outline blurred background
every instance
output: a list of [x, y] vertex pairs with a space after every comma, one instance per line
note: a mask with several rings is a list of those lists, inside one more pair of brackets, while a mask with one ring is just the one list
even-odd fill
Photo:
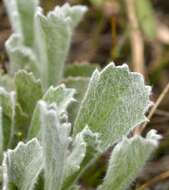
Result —
[[[83, 20], [78, 27], [73, 37], [72, 45], [69, 56], [67, 59], [67, 64], [86, 62], [93, 64], [99, 64], [102, 68], [111, 61], [115, 62], [117, 66], [123, 63], [127, 63], [132, 70], [143, 74], [146, 80], [146, 83], [153, 87], [152, 99], [155, 103], [159, 96], [161, 97], [159, 104], [145, 130], [145, 132], [151, 128], [157, 129], [159, 133], [163, 135], [163, 138], [159, 147], [152, 158], [148, 163], [130, 188], [140, 190], [146, 189], [157, 190], [169, 190], [169, 89], [168, 81], [169, 82], [169, 0], [66, 0], [41, 0], [41, 4], [46, 12], [52, 9], [57, 5], [61, 5], [66, 2], [72, 4], [82, 4], [88, 6], [88, 12]], [[8, 58], [5, 51], [4, 44], [11, 33], [11, 30], [8, 18], [2, 1], [0, 0], [0, 66], [3, 71], [7, 73], [6, 65], [8, 62]], [[85, 189], [91, 189], [89, 186], [94, 188], [97, 181], [103, 177], [105, 169], [105, 164], [108, 156], [108, 152], [98, 160], [97, 165], [90, 168], [92, 175], [90, 176], [84, 176], [81, 182], [85, 187]]]

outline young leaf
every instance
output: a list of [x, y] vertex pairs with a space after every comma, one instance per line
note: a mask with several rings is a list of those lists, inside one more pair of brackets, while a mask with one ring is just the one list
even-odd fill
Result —
[[126, 137], [123, 138], [121, 142], [116, 145], [111, 155], [107, 172], [102, 185], [97, 189], [99, 190], [123, 190], [127, 188], [137, 175], [138, 174], [153, 151], [157, 146], [158, 144], [158, 140], [162, 137], [159, 135], [157, 135], [155, 130], [151, 130], [147, 135], [145, 139], [140, 136], [135, 136], [129, 139]]
[[50, 104], [55, 103], [56, 103], [57, 106], [61, 114], [62, 113], [66, 111], [68, 107], [71, 102], [75, 101], [74, 97], [73, 99], [75, 93], [75, 89], [71, 88], [66, 88], [64, 84], [62, 84], [56, 87], [51, 86], [45, 94], [43, 98], [43, 100]]
[[36, 9], [38, 5], [38, 0], [28, 0], [30, 1], [24, 0], [4, 0], [11, 23], [13, 28], [14, 32], [20, 34], [24, 42], [24, 45], [27, 46], [33, 47], [34, 39], [34, 18]]
[[10, 67], [10, 72], [13, 73], [14, 73], [20, 69], [26, 69], [33, 72], [37, 75], [38, 75], [37, 66], [37, 60], [36, 56], [31, 49], [23, 45], [23, 42], [20, 34], [12, 34], [8, 40], [7, 40], [5, 44], [7, 51], [8, 54], [11, 62]]
[[55, 189], [60, 190], [62, 186], [64, 178], [64, 168], [69, 144], [71, 140], [69, 136], [71, 128], [70, 124], [66, 122], [65, 123], [61, 123], [59, 113], [59, 111], [56, 105], [51, 106], [51, 107], [47, 105], [44, 101], [40, 101], [41, 122], [42, 132], [42, 144], [44, 152], [44, 164], [45, 186], [45, 190], [51, 190]]
[[68, 88], [72, 88], [76, 90], [75, 96], [74, 96], [76, 101], [74, 102], [68, 107], [69, 119], [73, 125], [74, 123], [74, 121], [77, 115], [81, 101], [83, 98], [87, 88], [89, 82], [89, 78], [85, 77], [69, 77], [65, 79], [64, 78], [63, 82]]
[[[66, 113], [67, 108], [72, 101], [74, 101], [74, 99], [73, 97], [75, 93], [75, 90], [70, 88], [67, 88], [62, 84], [57, 87], [55, 87], [51, 86], [45, 94], [42, 99], [48, 104], [53, 104], [53, 103], [57, 105], [59, 112], [60, 116], [64, 114], [65, 111]], [[38, 103], [34, 111], [31, 123], [31, 126], [29, 130], [28, 137], [30, 139], [38, 135], [39, 134], [40, 126], [40, 110], [39, 105]]]
[[65, 169], [64, 174], [65, 172], [64, 178], [64, 182], [62, 188], [62, 190], [64, 190], [71, 189], [79, 175], [84, 168], [82, 167], [86, 166], [86, 162], [88, 162], [89, 158], [93, 158], [93, 154], [97, 153], [100, 151], [99, 148], [100, 142], [99, 138], [99, 134], [95, 133], [94, 133], [86, 126], [83, 130], [76, 135], [74, 139], [65, 164]]
[[15, 31], [17, 33], [21, 34], [22, 32], [21, 26], [20, 23], [19, 13], [17, 7], [16, 0], [9, 0], [11, 1], [7, 0], [4, 0], [4, 3], [10, 20], [10, 22], [12, 26], [13, 31]]
[[[44, 87], [46, 88], [50, 86], [51, 85], [55, 85], [62, 79], [63, 75], [64, 65], [70, 45], [71, 38], [72, 34], [73, 26], [77, 24], [79, 19], [84, 14], [85, 10], [83, 7], [79, 6], [71, 7], [67, 5], [66, 6], [60, 7], [56, 7], [54, 11], [49, 12], [47, 16], [44, 16], [41, 10], [42, 9], [39, 9], [36, 15], [36, 23], [35, 27], [37, 35], [36, 35], [38, 54], [39, 63], [40, 63], [39, 67], [41, 75], [41, 79]], [[78, 19], [73, 18], [75, 15]]]
[[84, 14], [87, 10], [88, 9], [84, 6], [79, 5], [73, 6], [72, 7], [67, 3], [66, 3], [61, 7], [57, 6], [55, 9], [55, 11], [62, 12], [64, 12], [62, 13], [66, 16], [64, 17], [70, 17], [71, 21], [71, 26], [73, 30], [77, 25], [78, 25], [82, 18]]
[[0, 106], [2, 109], [2, 116], [3, 120], [2, 121], [4, 141], [3, 142], [5, 150], [10, 143], [11, 143], [13, 135], [14, 135], [14, 127], [15, 121], [14, 123], [15, 113], [15, 109], [16, 103], [15, 92], [7, 92], [4, 88], [0, 87]]
[[36, 182], [38, 176], [42, 168], [43, 164], [42, 148], [39, 143], [37, 139], [32, 139], [32, 140], [25, 144], [21, 142], [20, 142], [14, 150], [8, 150], [5, 155], [5, 157], [3, 163], [3, 190], [10, 190], [10, 187], [13, 186], [20, 190], [33, 190], [33, 188]]
[[151, 88], [149, 86], [145, 86], [142, 76], [136, 73], [129, 72], [127, 65], [119, 66], [115, 67], [113, 64], [109, 64], [107, 67], [100, 72], [97, 69], [93, 74], [89, 83], [88, 89], [81, 104], [77, 117], [75, 121], [74, 131], [74, 135], [76, 134], [84, 128], [84, 126], [89, 125], [92, 131], [100, 133], [101, 143], [101, 147], [102, 151], [106, 150], [109, 146], [113, 144], [117, 139], [122, 137], [122, 135], [126, 134], [130, 129], [138, 125], [146, 120], [144, 114], [150, 104], [149, 96]]
[[13, 79], [9, 74], [5, 73], [1, 70], [0, 71], [0, 86], [5, 88], [6, 90], [11, 91], [15, 89], [14, 87], [14, 83]]
[[15, 124], [13, 134], [13, 138], [11, 144], [11, 146], [12, 144], [14, 148], [15, 147], [19, 141], [26, 139], [29, 125], [30, 123], [30, 118], [22, 109], [22, 108], [19, 103], [16, 103], [15, 110], [15, 118], [14, 120]]
[[72, 144], [71, 151], [67, 158], [65, 165], [65, 169], [64, 174], [65, 172], [65, 178], [67, 178], [74, 174], [76, 172], [80, 169], [80, 165], [85, 156], [86, 152], [86, 143], [84, 139], [84, 134], [86, 130], [85, 128], [83, 131], [77, 134]]
[[2, 123], [2, 109], [0, 106], [0, 164], [2, 162], [3, 156], [3, 137], [4, 139], [3, 135], [3, 131], [2, 126], [3, 128]]
[[22, 70], [21, 70], [16, 74], [15, 79], [16, 93], [17, 101], [20, 105], [23, 111], [31, 118], [33, 112], [36, 105], [37, 101], [41, 99], [42, 95], [42, 87], [40, 81], [35, 79], [35, 78], [32, 73], [27, 73], [26, 71]]
[[54, 85], [58, 83], [62, 77], [63, 73], [63, 68], [70, 44], [71, 34], [71, 32], [69, 24], [70, 20], [60, 15], [58, 15], [54, 12], [50, 12], [46, 17], [39, 11], [36, 16], [36, 28], [37, 38], [36, 36], [37, 42], [37, 48], [39, 52], [38, 55], [39, 55], [38, 59], [40, 60], [41, 65], [39, 66], [41, 74], [42, 83], [45, 88], [49, 87], [50, 85]]
[[11, 69], [12, 73], [16, 72], [20, 68], [29, 70], [33, 72], [36, 76], [40, 77], [44, 88], [46, 89], [51, 85], [56, 85], [60, 80], [63, 77], [64, 63], [66, 59], [69, 48], [72, 35], [74, 28], [79, 22], [86, 11], [86, 7], [82, 6], [71, 6], [67, 4], [61, 7], [58, 6], [46, 16], [43, 15], [41, 8], [37, 8], [38, 4], [38, 0], [32, 0], [28, 1], [24, 0], [12, 0], [9, 2], [6, 0], [4, 0], [9, 14], [11, 18], [11, 22], [15, 31], [11, 36], [6, 43], [6, 47], [12, 64], [10, 64]]
[[16, 0], [17, 7], [19, 15], [21, 27], [22, 28], [22, 32], [24, 41], [24, 44], [27, 46], [33, 47], [34, 43], [34, 32], [35, 34], [34, 27], [34, 19], [36, 10], [39, 3], [38, 0]]
[[0, 105], [2, 108], [2, 123], [3, 129], [2, 127], [3, 133], [3, 137], [4, 135], [3, 141], [4, 139], [3, 145], [4, 143], [4, 149], [5, 149], [10, 146], [11, 147], [16, 144], [17, 144], [18, 140], [18, 136], [17, 135], [18, 133], [22, 135], [22, 138], [25, 137], [26, 132], [27, 134], [27, 129], [26, 127], [27, 125], [28, 127], [30, 118], [28, 118], [28, 115], [24, 112], [23, 111], [21, 107], [18, 103], [16, 99], [16, 95], [14, 91], [8, 92], [4, 89], [5, 88], [0, 87]]

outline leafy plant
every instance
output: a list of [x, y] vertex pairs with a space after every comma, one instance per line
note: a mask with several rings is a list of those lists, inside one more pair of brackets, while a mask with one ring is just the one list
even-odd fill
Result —
[[[43, 190], [80, 190], [79, 179], [92, 163], [111, 146], [115, 145], [114, 149], [112, 150], [106, 174], [101, 184], [97, 184], [97, 190], [121, 190], [127, 188], [137, 175], [158, 144], [160, 137], [154, 129], [150, 131], [145, 138], [137, 135], [128, 138], [128, 133], [134, 128], [142, 123], [146, 120], [145, 113], [151, 104], [149, 97], [151, 92], [151, 88], [145, 85], [143, 78], [140, 74], [130, 72], [127, 65], [115, 66], [112, 62], [100, 71], [96, 69], [89, 80], [89, 76], [93, 69], [87, 65], [79, 66], [73, 66], [65, 69], [63, 65], [66, 56], [70, 41], [70, 35], [86, 9], [80, 6], [71, 7], [67, 4], [62, 7], [57, 7], [45, 17], [35, 1], [12, 0], [14, 1], [5, 1], [7, 9], [11, 15], [11, 22], [15, 33], [11, 36], [6, 45], [11, 61], [10, 65], [12, 72], [16, 72], [14, 80], [9, 76], [10, 83], [0, 83], [3, 84], [9, 84], [11, 91], [6, 90], [3, 86], [0, 89], [0, 158], [2, 162], [2, 176], [3, 174], [2, 187], [3, 190]], [[67, 86], [63, 84], [55, 85], [59, 83], [64, 74], [67, 78], [63, 80]], [[79, 77], [75, 74], [77, 70], [83, 77]], [[30, 24], [25, 26], [25, 21]], [[20, 68], [28, 70], [21, 70], [17, 71]]]
[[[3, 189], [14, 189], [14, 186], [20, 189], [34, 189], [39, 177], [37, 176], [42, 175], [45, 182], [44, 188], [49, 190], [56, 189], [72, 189], [78, 178], [82, 175], [88, 164], [92, 162], [118, 140], [120, 140], [112, 151], [107, 172], [103, 184], [98, 187], [98, 189], [125, 189], [135, 177], [158, 144], [159, 135], [153, 130], [148, 133], [146, 138], [139, 136], [128, 138], [127, 133], [134, 127], [145, 121], [144, 113], [150, 104], [149, 97], [150, 91], [150, 87], [144, 85], [143, 78], [138, 74], [129, 72], [127, 65], [116, 67], [110, 63], [105, 69], [100, 72], [97, 70], [93, 73], [86, 92], [79, 109], [75, 122], [71, 136], [71, 125], [68, 121], [68, 114], [67, 109], [69, 105], [74, 99], [75, 90], [61, 85], [57, 87], [50, 87], [44, 95], [42, 95], [40, 84], [31, 74], [24, 71], [19, 71], [15, 78], [16, 92], [8, 92], [3, 89], [1, 91], [1, 99], [2, 115], [3, 121], [1, 127], [3, 134], [0, 142], [4, 142], [4, 149], [16, 145], [16, 138], [21, 136], [25, 139], [28, 139], [26, 144], [20, 142], [14, 150], [7, 150], [3, 162]], [[23, 79], [28, 80], [27, 85], [23, 89]], [[20, 94], [23, 95], [21, 99]]]
[[23, 0], [11, 0], [13, 1], [4, 0], [11, 22], [12, 26], [14, 32], [6, 43], [6, 48], [11, 61], [10, 70], [12, 74], [19, 69], [23, 68], [33, 72], [37, 77], [41, 79], [42, 84], [45, 89], [51, 85], [55, 85], [61, 80], [63, 76], [64, 64], [70, 45], [72, 34], [75, 28], [81, 19], [83, 15], [86, 11], [86, 7], [82, 6], [75, 6], [71, 7], [67, 4], [61, 7], [57, 6], [54, 10], [49, 12], [46, 17], [42, 10], [38, 5], [38, 0], [29, 0], [31, 1]]

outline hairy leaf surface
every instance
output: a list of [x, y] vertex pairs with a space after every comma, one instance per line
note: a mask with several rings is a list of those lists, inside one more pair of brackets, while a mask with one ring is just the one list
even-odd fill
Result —
[[65, 172], [64, 181], [62, 189], [63, 190], [71, 189], [73, 185], [81, 174], [81, 173], [86, 165], [91, 159], [92, 156], [92, 158], [100, 152], [99, 146], [100, 144], [99, 134], [98, 133], [94, 133], [90, 130], [88, 126], [86, 126], [82, 131], [77, 134], [73, 140], [72, 144], [71, 149], [67, 157], [67, 158], [65, 166]]
[[12, 24], [12, 29], [17, 33], [21, 34], [21, 26], [20, 21], [19, 14], [16, 2], [16, 0], [9, 0], [11, 1], [7, 0], [4, 0], [5, 8], [6, 6], [7, 12], [10, 20], [11, 26]]
[[2, 121], [4, 141], [4, 148], [7, 148], [8, 144], [12, 143], [11, 142], [14, 131], [14, 127], [15, 121], [14, 123], [15, 116], [15, 112], [16, 100], [15, 93], [14, 91], [10, 92], [7, 92], [4, 88], [0, 87], [0, 105], [2, 109]]
[[76, 134], [87, 125], [89, 125], [92, 131], [100, 133], [101, 137], [101, 149], [104, 151], [118, 139], [128, 132], [128, 131], [146, 120], [144, 114], [150, 104], [149, 96], [151, 89], [149, 86], [145, 86], [142, 76], [136, 73], [129, 72], [127, 65], [119, 66], [115, 67], [114, 64], [110, 64], [100, 72], [97, 69], [93, 74], [89, 83], [88, 89], [83, 100], [82, 101], [79, 112], [75, 121], [74, 134]]
[[36, 105], [37, 101], [41, 99], [42, 95], [42, 87], [40, 81], [35, 79], [35, 78], [32, 73], [27, 73], [26, 71], [22, 70], [21, 70], [16, 74], [15, 78], [16, 94], [17, 100], [21, 106], [23, 111], [27, 114], [28, 114], [31, 119], [31, 117], [33, 112]]
[[69, 77], [65, 79], [64, 78], [63, 82], [68, 88], [72, 88], [76, 90], [75, 96], [73, 97], [75, 97], [75, 101], [69, 106], [71, 107], [68, 107], [69, 119], [73, 125], [78, 112], [80, 104], [83, 98], [87, 88], [89, 82], [89, 78], [85, 77]]
[[38, 0], [28, 0], [30, 1], [24, 0], [4, 0], [11, 23], [14, 32], [20, 34], [24, 42], [24, 45], [28, 46], [33, 47], [34, 39], [34, 20], [35, 12], [37, 8], [38, 4]]
[[109, 161], [109, 164], [106, 176], [105, 176], [103, 184], [97, 189], [100, 190], [123, 190], [127, 188], [132, 181], [138, 174], [151, 154], [153, 150], [157, 147], [158, 143], [158, 140], [162, 137], [158, 135], [157, 135], [155, 130], [151, 130], [147, 135], [145, 139], [140, 136], [135, 136], [129, 139], [126, 137], [123, 138], [121, 142], [116, 145], [111, 155], [111, 157]]
[[11, 62], [10, 67], [10, 71], [12, 74], [19, 70], [20, 69], [26, 69], [26, 70], [34, 72], [34, 74], [38, 75], [37, 59], [35, 54], [32, 49], [23, 45], [23, 43], [22, 36], [19, 34], [15, 34], [15, 33], [10, 36], [10, 37], [6, 42], [5, 44], [7, 51], [8, 54]]
[[33, 139], [26, 144], [20, 142], [14, 150], [9, 150], [6, 152], [5, 157], [3, 163], [4, 172], [3, 173], [3, 178], [4, 182], [3, 186], [3, 190], [14, 190], [10, 187], [14, 186], [18, 188], [20, 190], [33, 190], [33, 188], [36, 182], [38, 176], [42, 168], [43, 164], [42, 148], [37, 140], [38, 139]]
[[[47, 91], [43, 97], [42, 99], [48, 104], [56, 104], [58, 108], [60, 116], [60, 117], [64, 116], [64, 112], [66, 112], [67, 108], [72, 101], [74, 101], [74, 99], [73, 97], [75, 93], [75, 90], [70, 88], [66, 88], [63, 84], [56, 87], [51, 86]], [[29, 131], [28, 138], [30, 139], [38, 135], [40, 130], [40, 108], [38, 103], [34, 111], [31, 123], [31, 126]]]
[[42, 133], [42, 144], [44, 152], [44, 157], [45, 161], [44, 168], [45, 174], [44, 172], [45, 178], [45, 190], [52, 190], [56, 188], [57, 186], [57, 190], [60, 190], [62, 186], [64, 178], [64, 170], [65, 162], [69, 144], [71, 140], [69, 136], [71, 128], [70, 124], [65, 122], [66, 123], [61, 123], [59, 115], [59, 111], [56, 106], [52, 105], [48, 107], [48, 105], [43, 101], [42, 101], [38, 104], [40, 104], [41, 119]]
[[38, 54], [38, 58], [40, 63], [39, 67], [41, 75], [42, 82], [45, 88], [49, 87], [50, 85], [54, 85], [58, 83], [62, 78], [63, 77], [64, 65], [70, 45], [73, 27], [72, 26], [76, 25], [79, 21], [81, 17], [84, 13], [86, 9], [85, 8], [81, 6], [77, 6], [71, 7], [69, 5], [65, 5], [67, 6], [59, 7], [59, 6], [54, 9], [54, 11], [49, 12], [47, 16], [44, 16], [41, 9], [37, 12], [36, 19], [36, 31], [37, 35], [36, 37]]
[[3, 130], [2, 126], [3, 128], [2, 123], [2, 107], [0, 107], [0, 164], [2, 162], [3, 156], [3, 137], [4, 139], [3, 134]]

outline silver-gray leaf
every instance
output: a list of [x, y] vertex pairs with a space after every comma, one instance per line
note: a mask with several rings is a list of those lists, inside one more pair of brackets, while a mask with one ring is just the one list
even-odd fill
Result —
[[81, 104], [77, 117], [75, 121], [74, 131], [74, 135], [76, 134], [88, 124], [93, 132], [97, 132], [101, 134], [101, 148], [103, 151], [106, 149], [130, 130], [146, 120], [145, 113], [150, 104], [149, 96], [150, 96], [151, 89], [149, 86], [145, 86], [143, 78], [140, 74], [136, 73], [130, 72], [127, 65], [117, 66], [117, 67], [112, 64], [108, 64], [100, 73], [97, 69], [93, 74], [89, 83], [88, 89]]

